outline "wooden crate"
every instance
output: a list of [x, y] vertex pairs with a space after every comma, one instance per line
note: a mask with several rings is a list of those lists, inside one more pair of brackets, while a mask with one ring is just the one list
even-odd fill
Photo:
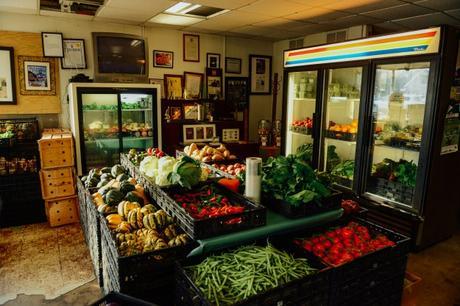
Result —
[[40, 176], [41, 184], [42, 196], [44, 200], [50, 199], [71, 196], [76, 194], [74, 174], [74, 170], [73, 167], [65, 167], [61, 168], [57, 168], [48, 170], [40, 170]]
[[71, 134], [71, 133], [70, 129], [58, 128], [47, 128], [49, 129], [43, 129], [42, 134], [42, 135], [49, 134]]
[[72, 197], [59, 198], [45, 201], [45, 209], [47, 218], [49, 223], [52, 227], [79, 222], [78, 209], [76, 204], [77, 196], [70, 196]]
[[71, 134], [67, 133], [54, 134], [50, 133], [45, 133], [39, 141], [38, 140], [40, 153], [41, 167], [43, 169], [49, 169], [63, 167], [74, 166], [74, 154], [73, 139]]

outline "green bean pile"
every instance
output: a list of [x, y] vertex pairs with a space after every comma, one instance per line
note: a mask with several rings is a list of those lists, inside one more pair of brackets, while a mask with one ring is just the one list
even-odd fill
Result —
[[273, 246], [269, 245], [265, 247], [255, 246], [248, 246], [242, 247], [232, 252], [226, 253], [221, 255], [208, 257], [198, 265], [187, 267], [186, 270], [194, 283], [204, 294], [209, 301], [214, 302], [215, 305], [229, 305], [263, 292], [269, 289], [277, 287], [295, 279], [299, 279], [316, 271], [314, 268], [310, 267], [306, 259], [302, 258], [295, 258], [291, 255], [276, 249]]

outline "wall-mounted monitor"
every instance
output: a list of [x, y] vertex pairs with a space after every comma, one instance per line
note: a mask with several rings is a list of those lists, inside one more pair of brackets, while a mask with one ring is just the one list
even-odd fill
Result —
[[148, 83], [148, 67], [149, 69], [147, 39], [140, 36], [126, 34], [99, 32], [92, 32], [93, 39], [94, 63], [94, 75], [96, 82], [110, 82], [133, 83]]

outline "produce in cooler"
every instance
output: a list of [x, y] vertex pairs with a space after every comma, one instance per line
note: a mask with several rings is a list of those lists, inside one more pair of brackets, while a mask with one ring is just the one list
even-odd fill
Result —
[[396, 182], [400, 183], [405, 186], [411, 187], [415, 187], [417, 170], [417, 165], [413, 161], [409, 161], [401, 159], [397, 162], [387, 158], [386, 158], [381, 162], [373, 165], [372, 170], [372, 176], [378, 178], [382, 178], [387, 180]]
[[306, 134], [310, 134], [312, 133], [313, 123], [313, 119], [312, 119], [309, 117], [305, 118], [307, 119], [301, 120], [295, 120], [291, 123], [290, 130], [296, 132]]
[[[199, 189], [191, 192], [182, 193], [172, 195], [173, 199], [195, 219], [200, 219], [217, 217], [240, 213], [245, 210], [245, 206], [242, 204], [233, 202], [212, 185], [205, 185]], [[241, 218], [236, 218], [237, 220], [231, 220], [235, 223], [241, 222]]]
[[375, 131], [375, 145], [383, 144], [394, 147], [410, 149], [419, 151], [422, 137], [422, 125], [408, 125], [402, 129], [399, 123], [395, 122], [389, 122], [384, 124], [376, 124]]
[[231, 154], [229, 150], [222, 143], [218, 148], [214, 148], [207, 145], [200, 149], [198, 147], [195, 143], [190, 144], [192, 145], [184, 147], [184, 153], [192, 158], [206, 163], [217, 162], [227, 160], [236, 160], [237, 158], [235, 155]]
[[314, 235], [305, 239], [297, 239], [293, 242], [302, 247], [307, 251], [312, 253], [318, 257], [330, 266], [337, 266], [351, 261], [362, 256], [386, 247], [396, 245], [383, 234], [375, 234], [365, 226], [353, 221], [347, 224], [349, 225], [330, 229], [322, 233]]
[[219, 255], [209, 257], [197, 265], [185, 267], [186, 272], [194, 283], [207, 299], [215, 305], [231, 305], [251, 297], [262, 293], [270, 289], [281, 286], [291, 281], [302, 278], [317, 272], [317, 270], [311, 267], [306, 259], [302, 258], [295, 258], [291, 255], [285, 252], [278, 250], [269, 244], [267, 247], [255, 246], [247, 246]]
[[333, 121], [330, 121], [329, 124], [327, 137], [352, 141], [356, 140], [356, 137], [358, 125], [358, 120], [354, 119], [355, 120], [352, 120], [351, 124], [339, 124]]
[[212, 164], [213, 167], [229, 174], [232, 175], [236, 176], [244, 173], [246, 168], [245, 164], [240, 163], [228, 164], [230, 165], [223, 164], [219, 164], [216, 163]]
[[166, 155], [161, 149], [150, 147], [143, 151], [139, 151], [135, 149], [130, 149], [127, 154], [128, 158], [134, 165], [138, 166], [143, 159], [147, 156], [154, 156], [158, 158], [160, 158]]

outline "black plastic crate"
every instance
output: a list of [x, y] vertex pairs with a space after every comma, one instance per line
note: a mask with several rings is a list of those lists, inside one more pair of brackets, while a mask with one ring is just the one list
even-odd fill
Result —
[[9, 138], [0, 138], [0, 147], [7, 148], [14, 146], [15, 142], [15, 138], [13, 137]]
[[308, 135], [312, 135], [312, 128], [310, 128], [303, 126], [291, 126], [290, 125], [289, 130], [294, 132], [303, 134]]
[[[271, 289], [242, 301], [234, 305], [254, 306], [265, 305], [269, 306], [273, 305], [289, 305], [320, 306], [329, 304], [329, 288], [331, 269], [327, 267], [316, 259], [304, 253], [300, 253], [284, 242], [280, 238], [275, 241], [271, 241], [274, 247], [280, 250], [285, 251], [291, 254], [295, 257], [307, 257], [311, 266], [318, 269], [318, 273], [313, 274], [303, 278], [295, 280], [278, 287]], [[183, 267], [197, 264], [203, 261], [209, 254], [205, 256], [192, 257], [180, 264], [176, 264], [176, 305], [207, 306], [215, 305], [212, 302], [208, 301], [201, 291], [193, 282]], [[215, 254], [220, 254], [232, 249], [216, 252]], [[256, 244], [266, 245], [266, 243], [259, 243]]]
[[131, 296], [116, 292], [111, 292], [107, 294], [107, 295], [93, 303], [89, 305], [92, 306], [104, 306], [108, 305], [119, 306], [155, 306], [157, 305]]
[[357, 134], [355, 133], [341, 132], [336, 131], [332, 131], [328, 130], [326, 133], [327, 137], [330, 138], [342, 140], [347, 141], [356, 141], [357, 138]]
[[371, 178], [370, 181], [369, 191], [380, 195], [392, 200], [403, 203], [412, 203], [413, 199], [415, 195], [415, 188], [413, 187], [404, 185], [398, 182], [390, 181], [386, 179], [380, 178]]
[[174, 294], [174, 262], [185, 258], [188, 253], [197, 245], [191, 241], [186, 246], [178, 246], [135, 255], [129, 256], [121, 256], [118, 252], [114, 234], [110, 231], [106, 218], [101, 214], [99, 214], [101, 227], [102, 259], [103, 290], [107, 293], [111, 291], [121, 292], [163, 305], [171, 305]]
[[16, 118], [12, 119], [0, 119], [0, 133], [5, 132], [7, 128], [12, 130], [15, 138], [18, 143], [34, 142], [39, 139], [39, 130], [38, 123], [37, 119], [33, 118]]
[[[215, 188], [222, 194], [228, 197], [230, 201], [242, 204], [246, 207], [246, 210], [240, 213], [212, 218], [207, 218], [199, 220], [194, 218], [169, 195], [172, 194], [181, 194], [187, 192], [193, 192], [194, 188], [190, 191], [184, 189], [179, 186], [173, 186], [166, 188], [158, 188], [158, 193], [157, 204], [169, 214], [175, 217], [183, 230], [195, 240], [202, 239], [262, 226], [266, 224], [266, 208], [256, 204], [239, 194], [233, 192], [215, 183], [207, 183], [214, 184]], [[235, 223], [231, 221], [241, 217], [240, 222]], [[200, 184], [197, 188], [204, 186]]]
[[302, 204], [296, 207], [291, 205], [283, 200], [271, 199], [264, 199], [264, 205], [270, 208], [276, 212], [281, 214], [289, 218], [299, 218], [313, 215], [333, 210], [339, 209], [341, 206], [341, 201], [343, 196], [342, 192], [335, 190], [331, 190], [332, 194], [328, 197], [324, 198], [319, 201], [312, 201], [308, 203]]

